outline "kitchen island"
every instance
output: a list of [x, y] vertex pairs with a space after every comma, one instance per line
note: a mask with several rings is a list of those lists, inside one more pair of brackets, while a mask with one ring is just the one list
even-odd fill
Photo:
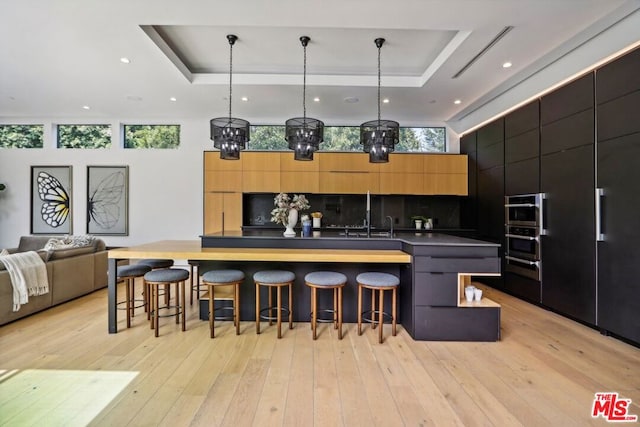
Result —
[[[344, 322], [355, 322], [357, 302], [355, 277], [363, 271], [381, 271], [397, 275], [401, 280], [399, 295], [399, 321], [415, 340], [456, 340], [493, 341], [499, 339], [499, 306], [485, 298], [479, 302], [467, 303], [462, 296], [461, 288], [470, 275], [500, 275], [500, 263], [497, 244], [438, 233], [404, 233], [388, 237], [383, 234], [367, 237], [359, 232], [346, 237], [338, 231], [323, 231], [311, 237], [283, 237], [281, 231], [267, 230], [254, 230], [201, 236], [201, 241], [166, 241], [109, 251], [109, 333], [117, 333], [115, 272], [117, 259], [161, 258], [184, 259], [199, 264], [199, 275], [211, 269], [236, 268], [245, 272], [246, 278], [241, 290], [240, 320], [255, 320], [255, 289], [251, 278], [254, 272], [263, 269], [288, 269], [295, 273], [293, 317], [295, 321], [309, 321], [310, 292], [304, 281], [304, 275], [310, 271], [325, 270], [339, 271], [347, 275], [348, 284], [344, 291]], [[323, 298], [319, 300], [320, 306], [331, 305]]]

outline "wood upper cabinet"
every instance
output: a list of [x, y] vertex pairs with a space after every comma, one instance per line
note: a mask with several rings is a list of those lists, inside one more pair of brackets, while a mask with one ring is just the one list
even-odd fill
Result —
[[424, 183], [424, 190], [423, 194], [432, 195], [468, 195], [468, 158], [466, 154], [460, 154], [456, 155], [448, 154], [435, 154], [431, 155], [424, 155]]
[[406, 154], [392, 153], [389, 157], [389, 163], [378, 163], [379, 173], [379, 192], [382, 194], [424, 194], [424, 182], [423, 178], [424, 160], [425, 155], [421, 154]]
[[241, 161], [235, 160], [223, 160], [219, 158], [219, 152], [204, 152], [204, 192], [223, 191], [238, 192], [242, 192], [242, 165]]
[[317, 159], [318, 154], [316, 153], [313, 161], [295, 161], [293, 152], [280, 152], [280, 191], [288, 193], [293, 192], [319, 193], [319, 162]]
[[242, 192], [280, 192], [280, 171], [281, 167], [280, 162], [281, 157], [279, 152], [243, 152], [241, 155], [242, 171]]
[[319, 189], [320, 193], [352, 194], [363, 194], [369, 191], [372, 193], [379, 193], [379, 164], [369, 163], [369, 155], [365, 153], [316, 153], [319, 161]]
[[468, 195], [467, 172], [467, 155], [440, 154], [391, 153], [389, 163], [370, 163], [368, 153], [333, 153], [323, 152], [315, 153], [313, 161], [295, 161], [292, 152], [243, 152], [239, 161], [220, 160], [218, 152], [206, 152], [204, 163], [204, 192], [241, 193], [261, 192], [265, 193], [290, 192], [336, 194], [363, 194], [369, 191], [374, 194], [427, 194]]

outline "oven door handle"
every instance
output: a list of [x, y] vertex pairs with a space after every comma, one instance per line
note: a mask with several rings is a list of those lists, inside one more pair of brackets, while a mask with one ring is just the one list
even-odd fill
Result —
[[505, 237], [510, 238], [520, 239], [525, 240], [532, 241], [539, 240], [535, 237], [529, 236], [525, 236], [512, 234], [506, 234]]
[[540, 267], [539, 266], [539, 261], [532, 261], [514, 257], [507, 255], [506, 254], [505, 259], [514, 261], [532, 266]]
[[505, 207], [509, 208], [510, 207], [536, 207], [536, 205], [534, 204], [528, 203], [524, 203], [522, 204], [505, 204]]

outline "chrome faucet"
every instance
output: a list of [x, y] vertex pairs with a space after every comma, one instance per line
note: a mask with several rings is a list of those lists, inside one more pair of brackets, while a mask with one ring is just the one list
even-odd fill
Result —
[[394, 222], [394, 218], [391, 216], [385, 216], [387, 217], [385, 218], [390, 220], [390, 228], [389, 237], [393, 237], [394, 233], [394, 229], [393, 226]]

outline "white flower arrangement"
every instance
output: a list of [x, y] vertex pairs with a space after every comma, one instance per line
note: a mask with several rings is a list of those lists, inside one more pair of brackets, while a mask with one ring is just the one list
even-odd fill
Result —
[[274, 199], [274, 205], [276, 206], [271, 212], [271, 222], [279, 223], [286, 226], [288, 222], [289, 209], [294, 209], [301, 211], [310, 208], [310, 204], [304, 195], [294, 195], [293, 199], [286, 193], [279, 193]]

